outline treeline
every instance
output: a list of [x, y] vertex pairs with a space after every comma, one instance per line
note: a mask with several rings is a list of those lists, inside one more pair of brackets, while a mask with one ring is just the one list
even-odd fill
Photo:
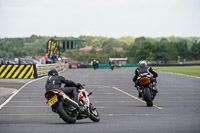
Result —
[[[78, 37], [80, 38], [66, 37], [49, 37], [32, 35], [31, 37], [21, 38], [4, 38], [0, 39], [0, 58], [10, 58], [30, 56], [44, 56], [46, 51], [46, 44], [48, 39], [53, 38], [56, 40], [76, 39], [83, 40], [77, 47], [76, 49], [62, 51], [61, 56], [66, 56], [75, 60], [83, 61], [87, 63], [94, 59], [99, 60], [100, 63], [108, 63], [108, 58], [121, 58], [128, 57], [128, 63], [137, 63], [139, 60], [144, 59], [152, 63], [174, 63], [195, 60], [200, 60], [200, 37], [184, 37], [186, 38], [178, 37], [162, 37], [158, 38], [140, 37], [136, 38], [132, 37], [110, 38], [105, 37], [83, 36]], [[89, 51], [81, 51], [78, 49], [86, 47], [84, 46], [93, 46], [93, 49]]]

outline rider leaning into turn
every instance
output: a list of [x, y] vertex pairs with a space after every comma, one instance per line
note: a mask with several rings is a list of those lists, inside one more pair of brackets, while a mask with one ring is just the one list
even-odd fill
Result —
[[[158, 76], [158, 74], [151, 68], [153, 67], [148, 66], [146, 61], [145, 60], [141, 60], [139, 63], [139, 67], [137, 68], [136, 68], [135, 72], [135, 76], [133, 77], [133, 81], [135, 84], [135, 86], [138, 91], [138, 96], [140, 99], [141, 95], [141, 94], [138, 88], [139, 88], [138, 86], [140, 85], [138, 80], [138, 76], [141, 74], [146, 73], [150, 74], [150, 73], [154, 76], [150, 78], [152, 79], [151, 80], [152, 84], [154, 81], [156, 84], [156, 79]], [[157, 94], [157, 90], [156, 87], [154, 87], [152, 88], [156, 90], [155, 91]]]
[[[78, 103], [78, 92], [77, 87], [78, 89], [81, 85], [82, 84], [78, 83], [77, 84], [74, 82], [70, 80], [66, 80], [63, 76], [59, 76], [57, 70], [55, 69], [53, 69], [49, 71], [48, 74], [48, 78], [45, 85], [46, 91], [49, 91], [53, 89], [58, 89], [62, 90], [65, 94], [69, 95], [73, 95], [74, 97], [74, 101]], [[61, 87], [62, 83], [66, 85], [64, 86], [68, 86], [66, 87]]]

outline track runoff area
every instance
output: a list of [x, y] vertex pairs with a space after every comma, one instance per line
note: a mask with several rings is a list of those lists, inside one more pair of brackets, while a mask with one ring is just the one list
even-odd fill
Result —
[[154, 107], [147, 107], [144, 101], [138, 98], [137, 97], [137, 92], [132, 81], [134, 74], [134, 69], [116, 69], [113, 71], [109, 69], [102, 69], [98, 70], [88, 69], [74, 69], [60, 73], [67, 79], [86, 84], [85, 88], [89, 92], [93, 92], [90, 99], [93, 104], [97, 109], [100, 114], [101, 119], [99, 123], [95, 123], [88, 119], [79, 120], [74, 124], [65, 124], [58, 116], [58, 115], [52, 112], [49, 106], [44, 104], [46, 100], [44, 97], [45, 90], [44, 86], [46, 81], [46, 77], [35, 80], [33, 80], [25, 85], [11, 98], [7, 102], [0, 110], [0, 132], [47, 132], [85, 132], [90, 133], [99, 132], [103, 133], [107, 132], [111, 133], [122, 132], [146, 132], [163, 133], [174, 132], [189, 133], [187, 132], [199, 133], [200, 129], [200, 88], [199, 90], [200, 83], [198, 78], [181, 75], [158, 72], [159, 75], [157, 79], [158, 82], [157, 87], [159, 92], [154, 101]]

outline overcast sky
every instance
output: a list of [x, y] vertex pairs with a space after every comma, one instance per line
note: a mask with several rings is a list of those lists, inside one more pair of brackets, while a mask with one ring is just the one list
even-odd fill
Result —
[[144, 36], [152, 37], [171, 36], [181, 36], [185, 37], [196, 36], [200, 36], [200, 0], [0, 0], [0, 38], [9, 37], [28, 37], [32, 35], [51, 36], [69, 36], [78, 37], [82, 35], [100, 36], [117, 38], [125, 36], [131, 36], [135, 37]]

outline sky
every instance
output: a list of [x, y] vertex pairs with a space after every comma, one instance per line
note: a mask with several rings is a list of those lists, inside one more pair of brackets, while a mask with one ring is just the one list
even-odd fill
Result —
[[118, 38], [126, 36], [138, 37], [142, 36], [149, 37], [165, 37], [170, 36], [189, 37], [193, 36], [200, 37], [200, 0], [0, 0], [0, 38], [11, 37], [29, 37], [32, 35], [45, 36], [76, 37], [84, 35], [96, 36], [111, 37]]

